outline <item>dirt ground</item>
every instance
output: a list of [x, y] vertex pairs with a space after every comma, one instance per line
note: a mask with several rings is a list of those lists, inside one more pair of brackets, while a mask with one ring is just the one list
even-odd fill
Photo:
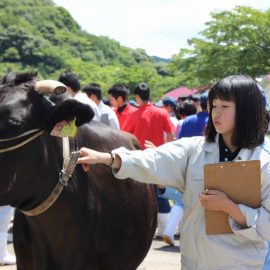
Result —
[[168, 246], [167, 244], [160, 240], [153, 240], [151, 248], [147, 256], [137, 270], [180, 270], [181, 266], [180, 255], [179, 241], [177, 240], [175, 241], [176, 245], [175, 247]]
[[[181, 265], [180, 261], [179, 242], [177, 239], [176, 243], [176, 247], [171, 247], [167, 245], [167, 244], [160, 240], [153, 240], [151, 248], [147, 256], [140, 266], [139, 266], [137, 270], [180, 270]], [[0, 270], [16, 270], [16, 266], [0, 266]], [[8, 248], [13, 254], [13, 248], [12, 244], [9, 244]]]

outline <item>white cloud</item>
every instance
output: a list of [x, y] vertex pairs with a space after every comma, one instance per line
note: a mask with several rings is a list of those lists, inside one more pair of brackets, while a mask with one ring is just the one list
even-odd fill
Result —
[[83, 29], [90, 33], [98, 35], [105, 35], [118, 41], [123, 45], [133, 48], [144, 48], [148, 54], [164, 57], [171, 57], [172, 54], [177, 53], [179, 49], [187, 46], [186, 40], [193, 37], [206, 27], [204, 23], [210, 19], [210, 12], [217, 10], [229, 10], [238, 5], [242, 5], [249, 6], [260, 9], [267, 9], [269, 5], [269, 0], [221, 0], [217, 1], [209, 0], [130, 0], [75, 0], [54, 0], [55, 3], [66, 8]]

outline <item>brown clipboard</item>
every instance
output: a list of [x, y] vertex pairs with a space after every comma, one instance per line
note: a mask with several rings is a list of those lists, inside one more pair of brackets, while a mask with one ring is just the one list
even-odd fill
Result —
[[[212, 189], [224, 192], [231, 200], [237, 204], [243, 204], [253, 208], [259, 208], [261, 201], [261, 179], [260, 160], [251, 160], [248, 161], [224, 162], [212, 164], [208, 164], [204, 166], [204, 181], [205, 189]], [[206, 234], [210, 235], [232, 233], [232, 231], [228, 220], [228, 216], [225, 212], [219, 211], [205, 210], [205, 224]]]

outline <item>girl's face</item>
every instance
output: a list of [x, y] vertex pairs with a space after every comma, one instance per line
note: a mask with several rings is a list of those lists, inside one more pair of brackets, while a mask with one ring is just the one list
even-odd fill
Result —
[[214, 99], [213, 102], [212, 117], [213, 123], [217, 133], [221, 134], [224, 136], [230, 136], [232, 135], [235, 123], [235, 103], [232, 101], [227, 101], [219, 99]]

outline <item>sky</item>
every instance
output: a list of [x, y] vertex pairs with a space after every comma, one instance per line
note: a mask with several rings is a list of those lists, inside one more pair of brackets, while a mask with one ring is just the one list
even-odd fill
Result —
[[210, 13], [214, 11], [230, 10], [239, 5], [249, 6], [257, 9], [264, 10], [270, 8], [270, 4], [269, 0], [53, 0], [57, 6], [61, 6], [67, 9], [83, 30], [95, 35], [108, 37], [117, 40], [120, 44], [134, 49], [143, 47], [148, 55], [154, 55], [165, 58], [170, 58], [173, 54], [177, 54], [181, 48], [188, 48], [187, 39], [198, 36], [199, 32], [206, 28], [205, 23], [211, 19]]

